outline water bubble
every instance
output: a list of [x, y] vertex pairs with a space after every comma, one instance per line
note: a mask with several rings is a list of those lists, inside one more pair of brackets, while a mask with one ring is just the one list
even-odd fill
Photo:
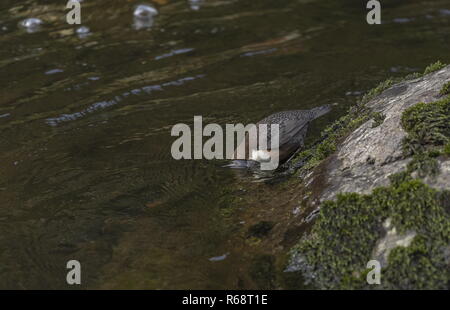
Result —
[[38, 31], [41, 27], [43, 23], [44, 22], [40, 19], [36, 18], [28, 18], [20, 22], [20, 26], [24, 28], [25, 28], [28, 33], [33, 33]]
[[159, 13], [156, 9], [151, 6], [147, 5], [140, 5], [135, 8], [133, 15], [134, 15], [134, 20], [133, 27], [137, 30], [148, 28], [152, 27], [154, 23], [154, 17]]
[[90, 29], [89, 28], [85, 26], [80, 26], [82, 27], [77, 28], [76, 33], [79, 34], [86, 34], [90, 32]]
[[134, 13], [135, 18], [139, 18], [144, 19], [152, 18], [157, 15], [158, 15], [158, 11], [153, 7], [148, 5], [138, 5], [135, 9], [133, 15]]
[[192, 10], [196, 11], [200, 9], [202, 4], [203, 4], [203, 0], [188, 0], [191, 10]]
[[78, 28], [77, 27], [76, 32], [79, 38], [84, 38], [90, 35], [91, 34], [90, 32], [90, 28], [85, 26], [82, 26]]

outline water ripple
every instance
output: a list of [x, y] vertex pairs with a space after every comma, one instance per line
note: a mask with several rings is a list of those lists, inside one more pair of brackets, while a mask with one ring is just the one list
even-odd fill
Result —
[[164, 83], [160, 85], [158, 84], [146, 86], [125, 92], [120, 95], [116, 96], [112, 99], [104, 101], [97, 102], [93, 104], [87, 108], [81, 111], [69, 114], [63, 114], [57, 117], [51, 118], [46, 118], [46, 123], [51, 126], [56, 126], [61, 123], [76, 120], [94, 112], [100, 110], [102, 110], [115, 105], [122, 101], [125, 98], [131, 95], [138, 95], [143, 93], [150, 94], [156, 91], [162, 91], [164, 87], [173, 86], [180, 86], [189, 81], [192, 81], [196, 79], [202, 78], [206, 75], [200, 73], [199, 75], [184, 77], [177, 80]]
[[157, 56], [153, 59], [158, 60], [159, 60], [170, 57], [181, 54], [188, 53], [194, 50], [194, 48], [182, 48], [184, 49], [173, 50], [168, 53]]

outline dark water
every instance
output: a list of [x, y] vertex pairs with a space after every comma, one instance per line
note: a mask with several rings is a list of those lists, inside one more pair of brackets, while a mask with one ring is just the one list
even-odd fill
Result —
[[[75, 27], [65, 23], [65, 1], [23, 1], [1, 0], [0, 8], [0, 288], [66, 288], [66, 262], [74, 258], [82, 263], [82, 288], [289, 288], [293, 281], [281, 281], [282, 260], [288, 248], [300, 237], [300, 232], [282, 230], [283, 222], [295, 221], [295, 182], [273, 185], [240, 178], [220, 162], [203, 160], [175, 161], [170, 154], [171, 143], [170, 128], [177, 123], [192, 124], [194, 115], [202, 115], [205, 122], [219, 124], [256, 121], [273, 112], [291, 109], [303, 109], [335, 103], [334, 111], [312, 125], [310, 140], [322, 128], [345, 112], [361, 93], [390, 76], [400, 76], [416, 71], [437, 60], [449, 61], [450, 33], [450, 6], [448, 1], [382, 1], [382, 25], [368, 26], [365, 20], [365, 1], [263, 0], [147, 1], [159, 10], [151, 28], [141, 28], [132, 20], [136, 1], [86, 0], [82, 2], [82, 23], [90, 29], [89, 34], [78, 34]], [[41, 18], [44, 22], [41, 30], [30, 34], [17, 24], [28, 17]]]

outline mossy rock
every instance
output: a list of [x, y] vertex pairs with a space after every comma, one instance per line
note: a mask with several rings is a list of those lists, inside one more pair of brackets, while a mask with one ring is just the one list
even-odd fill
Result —
[[[448, 207], [440, 198], [442, 192], [435, 190], [416, 179], [408, 179], [398, 184], [379, 188], [369, 195], [361, 195], [356, 193], [340, 194], [335, 201], [328, 201], [322, 204], [320, 213], [310, 235], [302, 240], [293, 250], [294, 254], [299, 252], [304, 258], [303, 270], [313, 284], [320, 288], [357, 288], [369, 288], [365, 276], [367, 272], [365, 268], [368, 261], [373, 259], [373, 252], [377, 242], [383, 235], [382, 224], [387, 218], [391, 218], [394, 226], [401, 232], [412, 230], [418, 233], [412, 244], [406, 248], [395, 248], [389, 256], [387, 267], [382, 269], [383, 280], [381, 287], [402, 289], [415, 288], [446, 289], [450, 278], [450, 270], [445, 268], [447, 263], [445, 252], [450, 243], [450, 217]], [[435, 270], [440, 270], [440, 275], [436, 274]], [[415, 283], [420, 283], [416, 288]]]
[[[447, 160], [450, 153], [450, 95], [435, 102], [429, 103], [418, 103], [406, 109], [401, 115], [401, 125], [406, 133], [402, 143], [398, 144], [402, 149], [404, 167], [389, 177], [390, 185], [373, 187], [370, 194], [351, 193], [339, 194], [332, 200], [320, 203], [320, 212], [309, 234], [303, 237], [291, 252], [291, 266], [295, 265], [294, 269], [299, 270], [308, 282], [318, 288], [353, 289], [450, 289], [450, 192], [446, 189], [436, 189], [424, 183], [423, 178], [437, 176], [440, 172], [440, 162]], [[379, 126], [384, 122], [385, 115], [381, 112], [373, 112], [367, 107], [366, 103], [394, 84], [395, 80], [390, 79], [369, 92], [357, 106], [352, 108], [347, 114], [326, 129], [322, 135], [323, 139], [298, 155], [298, 159], [304, 161], [301, 172], [309, 171], [335, 151], [343, 140], [359, 126], [372, 118], [372, 128]], [[387, 233], [383, 224], [388, 218], [399, 234], [407, 234], [413, 231], [411, 244], [394, 248], [387, 254], [387, 263], [383, 265], [381, 273], [382, 280], [379, 286], [368, 285], [366, 279], [367, 272], [366, 264], [376, 256], [375, 250]], [[407, 78], [423, 77], [426, 83], [426, 75], [444, 67], [440, 61], [429, 66], [423, 74], [416, 74]], [[442, 79], [445, 75], [435, 76], [430, 79]]]

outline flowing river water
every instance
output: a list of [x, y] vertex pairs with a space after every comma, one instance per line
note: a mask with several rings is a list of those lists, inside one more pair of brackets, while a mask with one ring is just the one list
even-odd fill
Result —
[[[82, 288], [208, 289], [273, 288], [304, 288], [300, 275], [289, 275], [283, 272], [287, 251], [301, 237], [308, 210], [301, 210], [298, 192], [302, 180], [293, 178], [280, 182], [260, 182], [252, 176], [242, 177], [224, 166], [224, 161], [174, 160], [171, 155], [171, 127], [178, 123], [192, 124], [194, 115], [202, 115], [204, 123], [251, 123], [277, 111], [310, 108], [333, 103], [333, 111], [312, 123], [308, 137], [310, 141], [319, 135], [320, 130], [343, 114], [366, 91], [390, 76], [402, 76], [418, 70], [437, 60], [450, 61], [450, 7], [448, 1], [382, 1], [382, 25], [367, 25], [365, 1], [349, 0], [157, 0], [144, 2], [111, 0], [82, 0], [82, 25], [66, 24], [65, 0], [1, 0], [0, 7], [0, 288], [70, 288], [66, 282], [66, 262], [74, 258], [82, 264]], [[140, 3], [150, 4], [159, 11], [150, 24], [133, 19], [133, 10]], [[37, 29], [24, 28], [19, 24], [26, 18], [39, 18], [44, 23]]]

